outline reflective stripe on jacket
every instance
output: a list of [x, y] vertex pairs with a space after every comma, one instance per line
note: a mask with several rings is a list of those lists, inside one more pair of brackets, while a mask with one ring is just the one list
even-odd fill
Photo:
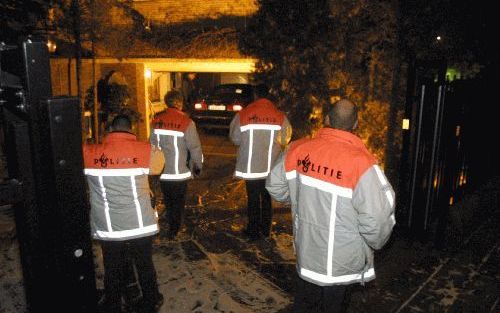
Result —
[[137, 141], [135, 135], [123, 132], [113, 132], [106, 137], [102, 144], [83, 145], [85, 167], [84, 172], [87, 178], [90, 194], [91, 215], [90, 213], [92, 234], [95, 239], [116, 241], [149, 236], [158, 233], [157, 214], [151, 206], [149, 190], [148, 175], [151, 169], [160, 171], [163, 166], [164, 160], [163, 155], [148, 143]]
[[160, 177], [160, 180], [185, 180], [192, 177], [191, 168], [194, 166], [201, 170], [203, 161], [202, 149], [198, 134], [194, 122], [183, 112], [174, 108], [167, 108], [167, 110], [157, 115], [152, 122], [152, 132], [150, 136], [150, 140], [151, 144], [158, 147], [164, 154], [166, 161], [166, 165]]
[[281, 151], [281, 147], [287, 144], [291, 137], [291, 127], [289, 122], [284, 113], [276, 109], [272, 102], [264, 98], [261, 98], [252, 103], [236, 115], [233, 119], [230, 125], [230, 137], [233, 143], [239, 146], [237, 158], [235, 176], [245, 179], [262, 179], [267, 177], [271, 169], [271, 167]]
[[394, 213], [395, 198], [393, 189], [373, 157], [367, 150], [360, 139], [351, 133], [331, 128], [322, 128], [315, 139], [303, 139], [292, 143], [288, 151], [282, 155], [272, 170], [266, 182], [266, 188], [274, 199], [284, 202], [291, 202], [294, 232], [294, 242], [298, 273], [303, 279], [321, 286], [369, 281], [375, 278], [373, 250], [381, 248], [388, 239], [395, 224]]

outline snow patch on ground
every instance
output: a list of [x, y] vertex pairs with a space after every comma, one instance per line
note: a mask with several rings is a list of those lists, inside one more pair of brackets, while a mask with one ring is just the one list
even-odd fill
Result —
[[275, 235], [273, 233], [273, 238], [276, 243], [276, 249], [279, 254], [284, 261], [296, 262], [295, 261], [295, 256], [293, 244], [293, 236], [290, 234], [284, 233], [280, 233]]
[[[234, 255], [229, 252], [218, 254], [205, 252], [201, 246], [194, 241], [190, 240], [199, 250], [198, 260], [189, 260], [191, 256], [181, 247], [189, 241], [156, 241], [154, 247], [155, 251], [153, 257], [157, 273], [160, 291], [164, 296], [165, 302], [159, 313], [168, 312], [184, 313], [191, 312], [232, 312], [236, 313], [265, 312], [277, 312], [291, 303], [290, 297], [256, 272], [246, 266]], [[95, 245], [94, 250], [96, 269], [96, 275], [98, 288], [102, 288], [103, 282], [102, 256], [99, 248]]]
[[206, 258], [195, 261], [186, 261], [186, 257], [178, 247], [174, 247], [172, 253], [167, 254], [159, 253], [154, 254], [154, 261], [158, 272], [160, 288], [166, 299], [162, 312], [243, 312], [275, 312], [289, 304], [290, 300], [286, 294], [279, 292], [277, 288], [258, 274], [242, 264], [235, 255], [228, 253], [219, 254], [205, 253]]
[[0, 309], [0, 313], [21, 313], [26, 312], [26, 303], [24, 293], [22, 271], [20, 260], [19, 247], [17, 243], [17, 240], [13, 239], [0, 238]]
[[[208, 253], [203, 251], [199, 260], [188, 260], [193, 256], [187, 255], [182, 247], [183, 241], [155, 242], [154, 262], [157, 272], [159, 287], [165, 298], [165, 303], [158, 313], [174, 312], [178, 313], [191, 312], [232, 312], [236, 313], [265, 312], [277, 312], [291, 303], [290, 296], [262, 277], [258, 273], [244, 265], [236, 256], [228, 252], [220, 254]], [[19, 248], [16, 239], [1, 239], [0, 268], [0, 313], [21, 313], [26, 312], [26, 305], [24, 294], [22, 271], [19, 259]], [[102, 255], [99, 245], [95, 243], [93, 247], [97, 289], [103, 289], [103, 277]]]
[[286, 296], [278, 292], [271, 284], [256, 273], [243, 265], [232, 254], [227, 253], [223, 254], [210, 254], [208, 259], [192, 262], [179, 262], [167, 256], [155, 255], [155, 261], [160, 278], [160, 289], [166, 299], [163, 312], [247, 312], [275, 312], [284, 307], [290, 302]]

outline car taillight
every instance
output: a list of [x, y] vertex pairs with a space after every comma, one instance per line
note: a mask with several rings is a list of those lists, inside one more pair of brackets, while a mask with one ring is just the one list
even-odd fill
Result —
[[241, 111], [243, 107], [241, 105], [237, 104], [235, 105], [233, 105], [232, 108], [233, 111]]
[[195, 103], [194, 108], [197, 110], [202, 110], [203, 108], [204, 107], [202, 102], [198, 103]]

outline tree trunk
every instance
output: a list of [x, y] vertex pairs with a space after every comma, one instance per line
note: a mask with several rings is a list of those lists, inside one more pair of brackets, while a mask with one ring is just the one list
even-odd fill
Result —
[[[401, 121], [398, 120], [398, 115], [399, 109], [404, 107], [400, 105], [401, 97], [401, 73], [403, 65], [402, 60], [400, 46], [400, 35], [399, 33], [401, 24], [398, 0], [392, 0], [392, 7], [395, 14], [398, 27], [396, 35], [396, 42], [393, 51], [393, 69], [389, 113], [387, 119], [387, 124], [388, 126], [386, 138], [385, 161], [385, 171], [388, 178], [396, 191], [399, 186], [399, 177], [398, 173], [400, 152], [401, 148], [400, 140], [396, 140], [396, 132], [401, 132]], [[399, 135], [401, 138], [402, 134]]]
[[376, 70], [376, 66], [378, 61], [378, 58], [376, 53], [373, 48], [372, 48], [370, 52], [370, 58], [368, 76], [368, 90], [367, 97], [368, 101], [372, 101], [374, 99], [375, 89]]
[[93, 57], [92, 60], [92, 76], [93, 88], [92, 86], [93, 92], [93, 133], [94, 141], [95, 143], [99, 143], [99, 115], [98, 117], [99, 111], [99, 106], [97, 98], [97, 92], [96, 71], [96, 59], [94, 49], [94, 42], [92, 42]]
[[391, 90], [391, 96], [389, 109], [389, 113], [387, 119], [387, 125], [388, 125], [386, 138], [385, 165], [385, 171], [392, 184], [397, 184], [398, 180], [397, 170], [399, 166], [398, 158], [400, 146], [396, 133], [401, 131], [400, 122], [398, 119], [398, 114], [401, 107], [400, 103], [401, 99], [400, 95], [401, 93], [400, 87], [401, 85], [401, 73], [402, 65], [400, 57], [396, 57], [393, 67], [392, 83]]
[[93, 135], [95, 143], [99, 143], [100, 139], [99, 128], [99, 105], [97, 97], [97, 93], [96, 70], [96, 60], [95, 39], [96, 37], [94, 32], [96, 27], [95, 22], [96, 4], [95, 0], [92, 0], [91, 4], [93, 20], [92, 21], [93, 24], [91, 37], [92, 55], [92, 79], [93, 87], [92, 85], [93, 93]]
[[81, 72], [82, 62], [81, 57], [82, 57], [81, 34], [81, 22], [80, 17], [81, 13], [79, 0], [72, 0], [71, 4], [72, 26], [73, 27], [72, 31], [73, 31], [76, 65], [77, 94], [80, 102], [82, 121], [83, 123], [84, 111], [84, 107], [82, 104], [82, 97], [81, 76]]

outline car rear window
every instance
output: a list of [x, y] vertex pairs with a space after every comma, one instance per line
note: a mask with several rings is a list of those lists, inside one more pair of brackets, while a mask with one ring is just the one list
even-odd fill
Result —
[[232, 95], [233, 96], [250, 97], [252, 92], [251, 87], [247, 86], [223, 86], [223, 85], [215, 88], [213, 94], [215, 96], [219, 96], [224, 97]]

